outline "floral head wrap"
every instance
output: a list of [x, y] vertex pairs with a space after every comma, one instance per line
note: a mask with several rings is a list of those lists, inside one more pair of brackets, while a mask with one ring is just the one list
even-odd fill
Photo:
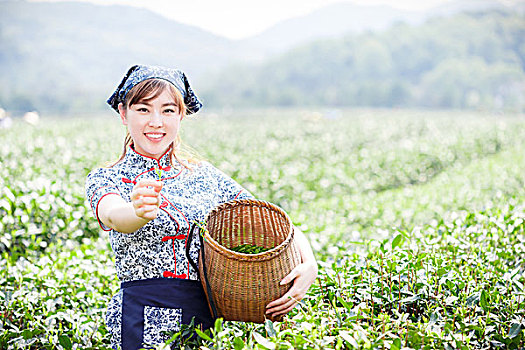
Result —
[[176, 87], [182, 94], [187, 111], [187, 114], [192, 114], [197, 112], [202, 106], [202, 104], [191, 88], [185, 74], [181, 70], [156, 66], [138, 65], [133, 65], [128, 71], [115, 91], [107, 101], [107, 102], [118, 114], [118, 104], [123, 103], [128, 92], [136, 85], [144, 80], [156, 78], [166, 80]]

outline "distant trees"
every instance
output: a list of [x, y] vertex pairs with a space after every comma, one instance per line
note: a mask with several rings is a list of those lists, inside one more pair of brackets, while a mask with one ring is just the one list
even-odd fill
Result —
[[[259, 66], [233, 66], [210, 81], [204, 93], [204, 98], [214, 105], [278, 105], [282, 106], [301, 105], [364, 106], [395, 107], [469, 108], [525, 110], [525, 19], [523, 15], [497, 12], [463, 14], [448, 18], [435, 18], [422, 25], [414, 27], [403, 24], [399, 24], [382, 33], [368, 33], [357, 36], [352, 35], [336, 40], [319, 41], [294, 49], [283, 55]], [[219, 88], [226, 83], [228, 88]]]
[[423, 75], [421, 82], [422, 92], [421, 103], [426, 106], [461, 108], [499, 108], [506, 107], [514, 109], [520, 107], [520, 94], [523, 98], [525, 91], [525, 75], [519, 67], [508, 65], [502, 62], [487, 63], [479, 57], [473, 57], [469, 59], [448, 59], [441, 62], [431, 71]]
[[[34, 110], [65, 114], [99, 110], [107, 107], [104, 102], [114, 88], [114, 84], [132, 64], [141, 63], [168, 65], [174, 62], [184, 68], [195, 84], [196, 71], [203, 75], [195, 86], [207, 107], [236, 106], [305, 106], [326, 105], [336, 107], [355, 106], [502, 109], [525, 111], [525, 15], [493, 11], [482, 13], [461, 14], [451, 17], [434, 18], [421, 25], [415, 26], [399, 23], [382, 32], [370, 32], [357, 35], [351, 34], [337, 39], [316, 41], [297, 47], [256, 65], [236, 63], [211, 75], [206, 72], [242, 56], [248, 48], [235, 47], [213, 36], [172, 22], [152, 14], [147, 14], [147, 25], [140, 27], [129, 24], [134, 22], [113, 14], [125, 10], [117, 7], [101, 7], [88, 4], [0, 1], [0, 106], [19, 113]], [[128, 15], [142, 18], [145, 14], [137, 9], [127, 9]]]

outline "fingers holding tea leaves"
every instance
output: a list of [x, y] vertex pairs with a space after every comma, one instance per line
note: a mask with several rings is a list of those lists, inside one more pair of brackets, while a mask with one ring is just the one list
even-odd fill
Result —
[[162, 188], [163, 183], [159, 181], [153, 180], [141, 180], [134, 186], [131, 195], [131, 199], [134, 200], [138, 199], [140, 197], [153, 197], [157, 198]]
[[162, 188], [162, 182], [151, 180], [140, 180], [134, 187], [131, 195], [131, 199], [136, 215], [139, 217], [149, 220], [155, 219], [157, 217], [160, 203], [160, 192]]
[[148, 220], [152, 220], [156, 218], [158, 214], [158, 210], [159, 210], [157, 206], [142, 206], [144, 207], [136, 208], [135, 210], [135, 214], [139, 217]]
[[157, 215], [158, 209], [159, 203], [158, 205], [159, 200], [154, 197], [146, 197], [142, 196], [132, 202], [137, 216], [149, 219], [154, 219]]
[[163, 182], [157, 180], [147, 179], [143, 179], [139, 181], [138, 181], [134, 188], [147, 188], [152, 189], [159, 194], [161, 190], [163, 185]]

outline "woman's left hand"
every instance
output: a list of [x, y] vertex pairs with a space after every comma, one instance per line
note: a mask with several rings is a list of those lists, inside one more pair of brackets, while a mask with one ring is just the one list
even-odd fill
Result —
[[317, 276], [317, 264], [315, 260], [312, 262], [302, 263], [298, 265], [285, 277], [281, 280], [280, 284], [283, 285], [293, 281], [293, 284], [289, 291], [285, 293], [282, 297], [269, 303], [266, 308], [266, 314], [269, 316], [274, 317], [285, 314], [292, 310], [297, 304], [300, 301], [304, 298], [308, 289], [315, 280]]

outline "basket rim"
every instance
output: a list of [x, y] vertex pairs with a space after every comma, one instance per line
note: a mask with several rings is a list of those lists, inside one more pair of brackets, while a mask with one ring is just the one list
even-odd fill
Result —
[[250, 261], [263, 261], [271, 259], [278, 255], [289, 246], [294, 236], [294, 226], [289, 216], [283, 209], [276, 205], [267, 201], [254, 199], [235, 199], [221, 204], [209, 212], [206, 218], [206, 222], [208, 222], [209, 218], [225, 208], [234, 207], [242, 205], [249, 206], [260, 206], [267, 207], [277, 212], [284, 217], [289, 227], [289, 231], [285, 239], [277, 246], [269, 250], [255, 254], [251, 254], [236, 252], [218, 243], [210, 234], [207, 228], [204, 233], [204, 242], [209, 244], [207, 245], [220, 254], [235, 260]]

